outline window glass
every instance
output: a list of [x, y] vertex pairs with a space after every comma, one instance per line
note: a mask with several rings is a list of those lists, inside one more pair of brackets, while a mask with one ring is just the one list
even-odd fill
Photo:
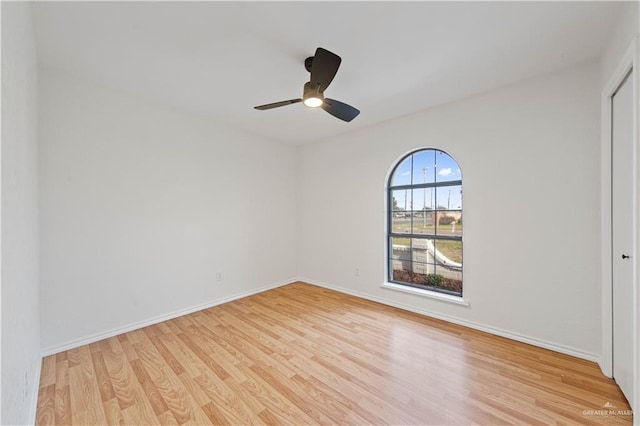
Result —
[[392, 282], [433, 291], [462, 296], [463, 245], [462, 196], [462, 173], [456, 161], [446, 152], [435, 149], [423, 149], [410, 154], [399, 162], [391, 175], [388, 189], [389, 207], [388, 264], [389, 275], [388, 279]]
[[392, 178], [392, 186], [411, 185], [412, 163], [412, 155], [403, 160], [396, 169]]

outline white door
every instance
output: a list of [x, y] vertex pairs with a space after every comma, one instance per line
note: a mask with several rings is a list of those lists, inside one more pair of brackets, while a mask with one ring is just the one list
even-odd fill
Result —
[[632, 184], [633, 156], [632, 138], [633, 134], [633, 115], [632, 76], [630, 72], [612, 98], [612, 232], [613, 330], [613, 376], [629, 402], [633, 402], [633, 294], [632, 290], [633, 270], [631, 257], [633, 241], [632, 223], [633, 205], [633, 188]]

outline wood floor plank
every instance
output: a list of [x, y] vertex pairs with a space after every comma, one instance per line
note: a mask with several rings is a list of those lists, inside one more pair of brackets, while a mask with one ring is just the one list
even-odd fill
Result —
[[74, 348], [67, 351], [66, 352], [68, 360], [68, 364], [69, 368], [71, 368], [80, 365], [80, 348]]
[[188, 419], [181, 423], [177, 420], [171, 411], [167, 411], [167, 412], [161, 414], [157, 416], [159, 426], [160, 425], [178, 425], [185, 424], [183, 425], [189, 424], [190, 420], [191, 419]]
[[185, 371], [191, 378], [199, 376], [203, 374], [209, 370], [206, 364], [200, 360], [176, 335], [183, 332], [180, 329], [176, 334], [172, 334], [158, 337], [163, 344], [169, 351], [172, 356], [177, 360]]
[[[208, 398], [203, 399], [204, 404], [196, 400], [195, 392], [200, 395], [204, 395], [198, 387], [190, 387], [182, 380], [186, 375], [182, 374], [180, 378], [181, 383], [183, 383], [187, 392], [186, 397], [188, 400], [190, 405], [189, 420], [184, 424], [203, 425], [208, 424], [208, 418], [205, 412], [202, 408], [202, 405], [205, 405], [211, 402]], [[196, 382], [191, 381], [186, 383], [192, 384]]]
[[131, 361], [131, 365], [134, 372], [156, 416], [157, 416], [169, 410], [168, 406], [150, 377], [142, 365], [141, 360], [138, 359]]
[[171, 353], [157, 336], [154, 336], [151, 341], [165, 361], [177, 376], [185, 372], [184, 368]]
[[[117, 398], [113, 398], [103, 403], [103, 407], [108, 424], [113, 425], [119, 425], [124, 424], [124, 419]], [[69, 423], [59, 422], [58, 424], [71, 424]]]
[[[86, 416], [84, 424], [95, 425], [103, 425], [107, 423], [100, 393], [99, 383], [93, 363], [91, 351], [89, 346], [79, 347], [79, 353], [80, 365], [73, 368], [72, 370], [80, 371], [81, 375], [82, 386], [85, 398], [81, 406], [86, 409]], [[74, 410], [72, 401], [72, 410]]]
[[188, 336], [184, 333], [178, 334], [178, 337], [191, 351], [195, 353], [198, 358], [207, 365], [207, 366], [220, 380], [224, 380], [229, 377], [229, 373], [220, 366], [220, 364], [205, 351], [199, 346]]
[[91, 354], [93, 365], [95, 372], [101, 397], [103, 403], [112, 399], [115, 398], [115, 393], [114, 393], [112, 384], [107, 371], [101, 351]]
[[208, 402], [208, 403], [202, 406], [202, 408], [211, 423], [216, 425], [228, 423], [227, 419], [216, 407], [212, 402]]
[[41, 386], [39, 390], [38, 401], [37, 400], [38, 408], [36, 419], [36, 425], [56, 425], [55, 406], [55, 384], [48, 384], [50, 385]]
[[147, 377], [152, 381], [153, 385], [157, 390], [175, 419], [180, 424], [187, 422], [193, 417], [192, 412], [193, 408], [187, 392], [181, 382], [170, 367], [166, 365], [163, 358], [151, 344], [136, 346], [135, 347], [140, 357], [141, 365], [145, 372]]
[[67, 357], [61, 357], [56, 355], [52, 355], [46, 358], [51, 358], [56, 360], [56, 370], [55, 383], [57, 388], [63, 387], [69, 385], [69, 372], [68, 361]]
[[328, 412], [316, 401], [305, 397], [305, 388], [299, 383], [284, 375], [274, 367], [269, 365], [254, 365], [249, 368], [259, 376], [297, 407], [316, 422], [320, 424], [330, 424], [341, 423], [346, 419], [335, 416]]
[[125, 355], [127, 360], [130, 362], [138, 358], [137, 354], [133, 348], [128, 334], [118, 336], [118, 339], [111, 339], [110, 344], [113, 352], [123, 352]]
[[261, 404], [257, 403], [254, 398], [242, 390], [240, 385], [231, 377], [225, 381], [221, 381], [215, 374], [204, 374], [193, 379], [195, 381], [223, 415], [230, 424], [254, 424], [255, 411], [252, 407], [257, 408], [259, 412], [264, 408]]
[[55, 384], [56, 380], [56, 356], [47, 356], [42, 361], [41, 375], [40, 382], [40, 386], [47, 386]]
[[263, 378], [251, 370], [251, 373], [248, 373], [249, 379], [242, 384], [245, 389], [257, 400], [269, 410], [273, 414], [283, 419], [286, 424], [314, 424], [314, 420], [292, 403], [290, 403], [280, 391], [280, 390], [271, 385]]
[[105, 362], [113, 387], [116, 397], [120, 406], [122, 415], [126, 423], [131, 424], [157, 424], [157, 419], [150, 401], [146, 398], [142, 387], [136, 377], [132, 366], [127, 360], [127, 356], [122, 352], [105, 351], [103, 354]]
[[295, 283], [43, 358], [36, 419], [37, 425], [106, 424], [112, 425], [295, 424], [541, 424], [628, 425], [633, 423], [628, 404], [614, 381], [603, 376], [596, 364], [576, 358], [311, 285]]
[[67, 381], [67, 384], [59, 387], [56, 383], [55, 396], [55, 420], [56, 424], [72, 424], [73, 420], [71, 407], [70, 390], [70, 386]]
[[132, 377], [129, 372], [125, 367], [129, 362], [123, 352], [116, 352], [108, 351], [103, 353], [103, 359], [116, 397], [119, 403], [121, 411], [136, 403], [136, 397], [132, 383]]
[[383, 424], [384, 422], [379, 418], [363, 409], [352, 401], [336, 393], [332, 390], [321, 384], [317, 383], [315, 384], [296, 374], [294, 377], [290, 378], [301, 390], [300, 395], [308, 395], [310, 399], [325, 409], [327, 415], [334, 419], [334, 424], [354, 424], [358, 425], [367, 424]]
[[237, 364], [252, 364], [253, 362], [240, 351], [230, 345], [224, 340], [207, 329], [203, 328], [198, 328], [198, 330], [191, 329], [188, 334], [192, 341], [206, 352], [216, 354], [216, 359], [220, 367], [238, 382], [242, 382], [247, 379], [243, 372], [237, 368]]

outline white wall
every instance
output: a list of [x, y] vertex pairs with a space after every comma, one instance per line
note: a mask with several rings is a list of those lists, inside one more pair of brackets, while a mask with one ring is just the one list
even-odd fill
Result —
[[[311, 281], [526, 340], [595, 360], [600, 352], [600, 306], [599, 75], [597, 63], [538, 78], [301, 148], [299, 154], [300, 249], [298, 253], [300, 277]], [[379, 287], [385, 280], [385, 177], [396, 161], [409, 151], [426, 146], [447, 150], [460, 164], [464, 179], [464, 293], [470, 308]], [[360, 268], [360, 277], [355, 277], [354, 268]]]
[[37, 120], [37, 63], [30, 9], [28, 3], [12, 3], [2, 2], [2, 174], [2, 268], [1, 272], [2, 294], [2, 363], [2, 424], [25, 424], [29, 422], [38, 385], [36, 381], [40, 364], [40, 334], [38, 296], [39, 288], [38, 185]]
[[[66, 345], [206, 303], [217, 301], [291, 279], [295, 274], [293, 251], [295, 204], [294, 148], [253, 139], [215, 124], [210, 118], [195, 116], [46, 71], [41, 71], [40, 126], [41, 141], [42, 289], [42, 344], [45, 352], [55, 351]], [[221, 282], [216, 280], [216, 272], [224, 274]]]
[[602, 85], [606, 84], [611, 77], [627, 49], [630, 45], [634, 37], [638, 36], [640, 22], [638, 18], [640, 15], [640, 3], [635, 0], [630, 2], [623, 2], [620, 15], [616, 24], [611, 30], [610, 38], [604, 51], [601, 56], [601, 81]]

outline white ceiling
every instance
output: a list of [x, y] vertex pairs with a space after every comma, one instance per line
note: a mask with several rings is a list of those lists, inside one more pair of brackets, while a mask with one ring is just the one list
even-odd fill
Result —
[[[265, 138], [295, 144], [303, 144], [370, 125], [540, 74], [563, 68], [599, 57], [622, 8], [614, 2], [187, 2], [45, 2], [32, 4], [40, 62], [44, 68], [66, 71], [78, 77], [211, 117], [215, 121]], [[342, 56], [342, 64], [326, 95], [360, 108], [361, 115], [347, 124], [318, 109], [309, 109], [299, 104], [266, 111], [255, 111], [252, 106], [299, 97], [309, 76], [303, 65], [305, 57], [311, 56], [319, 45]]]

